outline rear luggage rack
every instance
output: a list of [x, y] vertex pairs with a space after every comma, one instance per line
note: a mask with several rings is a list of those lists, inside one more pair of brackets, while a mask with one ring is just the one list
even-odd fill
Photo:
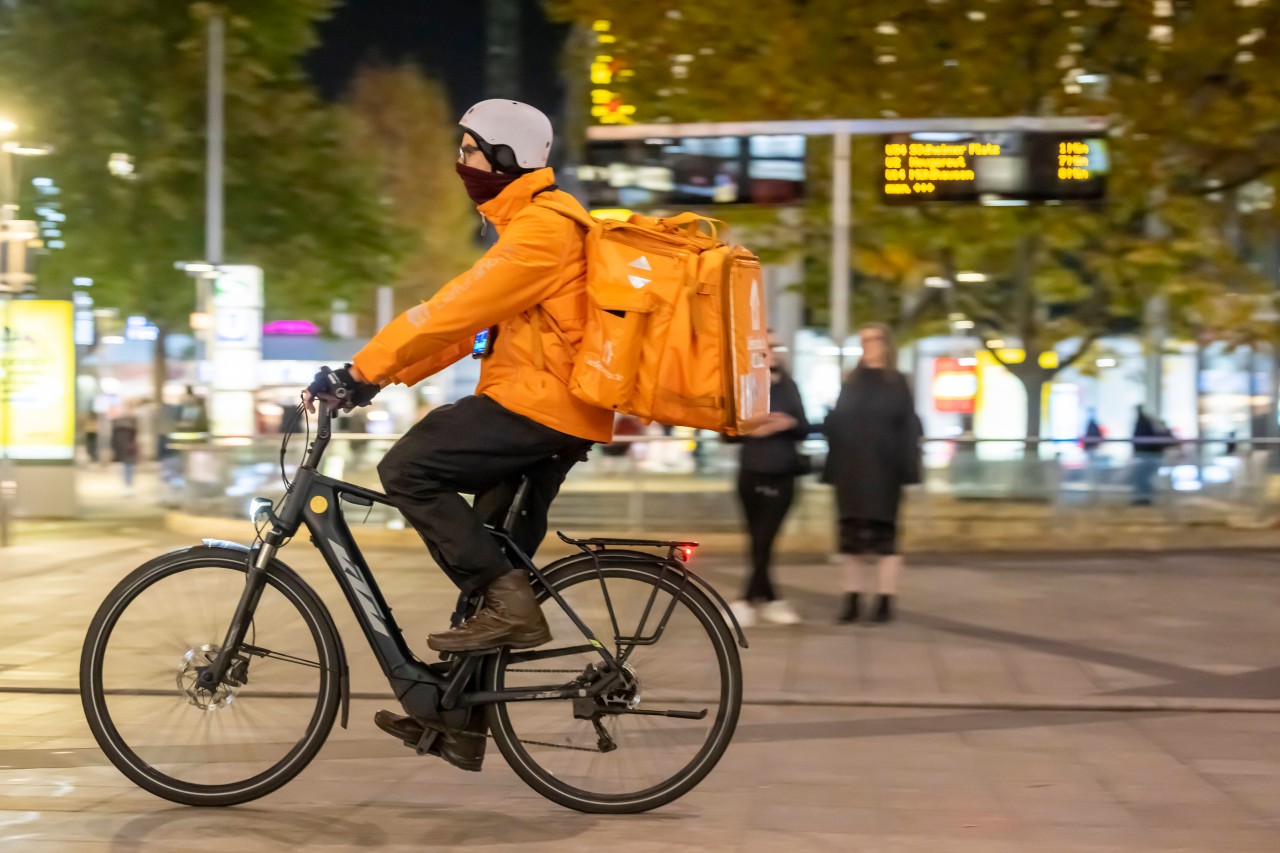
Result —
[[694, 548], [698, 547], [698, 542], [685, 540], [659, 540], [612, 538], [595, 538], [577, 539], [567, 536], [562, 531], [557, 531], [557, 535], [564, 542], [588, 550], [592, 548], [606, 548], [612, 546], [678, 548]]

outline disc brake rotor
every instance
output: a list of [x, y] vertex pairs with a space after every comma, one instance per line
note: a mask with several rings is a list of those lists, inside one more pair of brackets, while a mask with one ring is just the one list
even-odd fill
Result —
[[219, 651], [219, 646], [211, 644], [205, 644], [187, 651], [182, 657], [177, 674], [177, 686], [190, 704], [204, 711], [213, 711], [231, 705], [239, 688], [223, 682], [212, 691], [198, 687], [199, 670], [212, 664]]

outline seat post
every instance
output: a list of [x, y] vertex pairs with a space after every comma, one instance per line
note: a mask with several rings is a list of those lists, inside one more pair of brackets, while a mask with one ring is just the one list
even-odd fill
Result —
[[516, 521], [524, 514], [524, 507], [530, 482], [528, 476], [522, 476], [505, 518], [503, 528], [511, 536]]

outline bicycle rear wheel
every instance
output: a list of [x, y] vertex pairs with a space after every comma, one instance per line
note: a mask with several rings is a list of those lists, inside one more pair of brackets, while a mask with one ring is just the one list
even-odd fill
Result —
[[[547, 700], [499, 703], [490, 706], [490, 724], [495, 742], [516, 773], [543, 796], [574, 810], [597, 813], [637, 813], [660, 807], [687, 793], [710, 773], [729, 744], [740, 714], [743, 676], [734, 637], [714, 602], [685, 575], [655, 560], [601, 556], [599, 572], [592, 561], [571, 564], [547, 579], [595, 635], [625, 666], [617, 685], [597, 700]], [[491, 690], [562, 684], [600, 669], [603, 661], [589, 648], [571, 654], [522, 662], [519, 653], [505, 650], [489, 662], [482, 682]], [[588, 642], [544, 588], [537, 591], [556, 640], [552, 647], [573, 648]]]
[[321, 748], [334, 722], [341, 694], [339, 641], [325, 609], [307, 585], [290, 570], [271, 567], [245, 641], [236, 685], [224, 684], [211, 693], [195, 687], [199, 669], [213, 662], [245, 586], [247, 555], [219, 547], [196, 547], [161, 557], [132, 572], [108, 595], [91, 623], [82, 655], [80, 676], [82, 701], [91, 732], [109, 759], [132, 781], [155, 795], [186, 805], [223, 806], [247, 802], [275, 790], [298, 774]]

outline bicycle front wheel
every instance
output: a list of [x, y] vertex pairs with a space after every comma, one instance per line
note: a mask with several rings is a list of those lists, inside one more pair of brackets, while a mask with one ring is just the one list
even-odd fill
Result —
[[[739, 716], [742, 697], [741, 667], [734, 636], [714, 602], [683, 573], [653, 560], [600, 556], [599, 567], [587, 560], [554, 573], [547, 579], [594, 634], [622, 663], [622, 674], [607, 693], [593, 700], [544, 700], [498, 703], [490, 706], [490, 724], [495, 742], [516, 773], [540, 794], [568, 808], [591, 813], [637, 813], [660, 807], [687, 793], [711, 772], [730, 742]], [[538, 592], [556, 640], [552, 646], [580, 651], [530, 661], [507, 649], [492, 659], [483, 680], [491, 690], [562, 684], [602, 669], [602, 659], [545, 589]]]
[[109, 759], [132, 781], [157, 796], [187, 805], [224, 806], [247, 802], [275, 790], [298, 774], [321, 748], [334, 722], [341, 694], [339, 642], [326, 611], [311, 589], [291, 571], [270, 568], [241, 652], [233, 681], [210, 692], [196, 686], [197, 674], [217, 656], [246, 583], [246, 555], [216, 547], [196, 547], [161, 557], [132, 572], [108, 595], [91, 623], [82, 655], [80, 676], [82, 701], [91, 732]]

